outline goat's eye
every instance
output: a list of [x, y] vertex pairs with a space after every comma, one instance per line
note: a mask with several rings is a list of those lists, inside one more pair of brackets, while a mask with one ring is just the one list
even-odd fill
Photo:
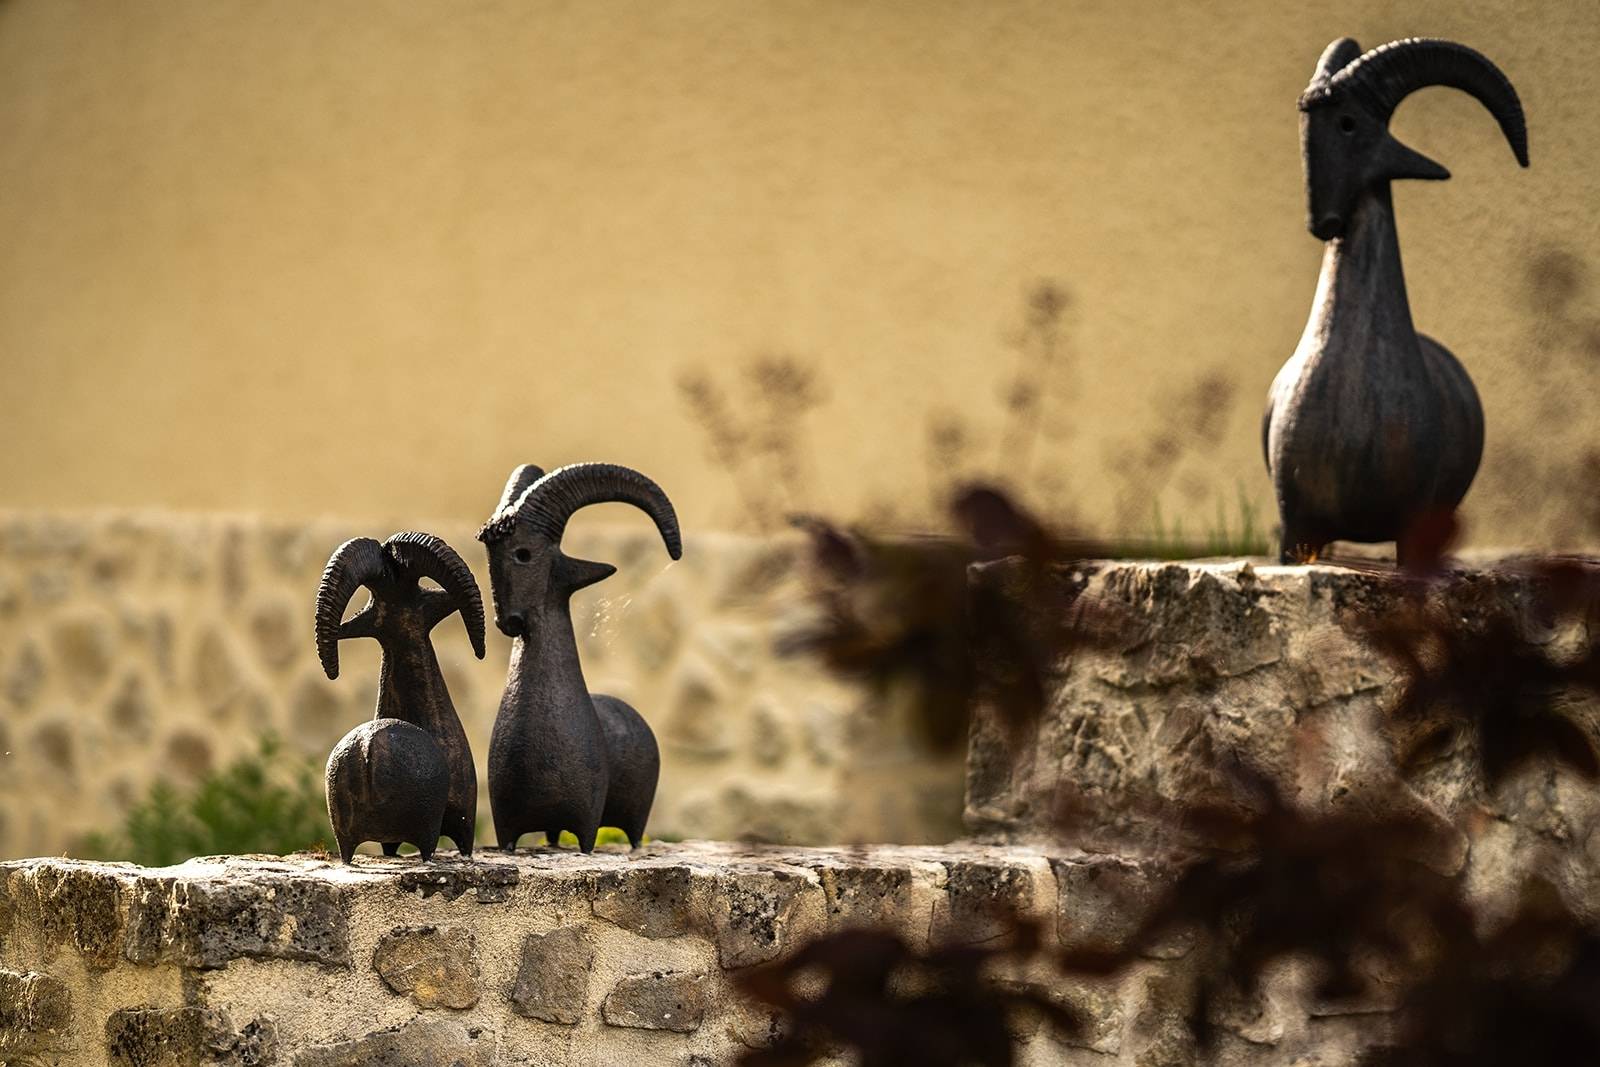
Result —
[[513, 554], [515, 560], [519, 563], [525, 564], [531, 562], [533, 554], [529, 548], [521, 547], [515, 550]]
[[1348, 135], [1354, 132], [1356, 128], [1356, 122], [1352, 115], [1346, 114], [1341, 114], [1338, 119], [1338, 127], [1341, 132]]

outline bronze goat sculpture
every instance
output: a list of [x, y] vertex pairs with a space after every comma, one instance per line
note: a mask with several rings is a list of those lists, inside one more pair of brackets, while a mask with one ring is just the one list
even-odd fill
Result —
[[1465, 46], [1442, 40], [1412, 39], [1393, 42], [1364, 53], [1347, 37], [1329, 44], [1299, 102], [1310, 233], [1327, 244], [1311, 314], [1298, 347], [1272, 383], [1262, 427], [1262, 444], [1280, 512], [1282, 562], [1314, 559], [1330, 541], [1397, 541], [1401, 564], [1406, 562], [1406, 534], [1428, 517], [1454, 511], [1476, 475], [1483, 447], [1483, 413], [1471, 377], [1448, 350], [1414, 329], [1400, 257], [1390, 189], [1393, 179], [1447, 179], [1448, 170], [1397, 141], [1388, 131], [1389, 119], [1404, 97], [1425, 86], [1446, 85], [1469, 92], [1491, 111], [1522, 167], [1528, 165], [1525, 122], [1520, 101], [1510, 82], [1487, 58]]
[[[338, 640], [360, 637], [376, 638], [383, 652], [376, 717], [351, 731], [334, 749], [327, 767], [328, 806], [341, 857], [348, 863], [360, 841], [379, 841], [386, 855], [395, 855], [403, 841], [417, 846], [424, 860], [430, 859], [441, 836], [451, 837], [463, 857], [473, 853], [478, 782], [469, 743], [448, 691], [428, 634], [437, 624], [459, 609], [476, 657], [485, 656], [483, 606], [477, 584], [462, 558], [441, 539], [425, 533], [403, 532], [380, 544], [369, 537], [343, 543], [332, 555], [321, 580], [316, 603], [316, 644], [322, 665], [329, 679], [338, 678]], [[372, 594], [368, 605], [346, 622], [341, 617], [357, 588], [363, 586]], [[423, 577], [438, 583], [439, 589], [421, 587]]]
[[652, 480], [624, 466], [593, 463], [567, 466], [547, 474], [528, 464], [513, 471], [495, 512], [478, 536], [487, 548], [496, 625], [513, 640], [508, 680], [491, 736], [488, 779], [492, 817], [499, 847], [510, 852], [523, 834], [545, 831], [549, 847], [557, 846], [561, 830], [573, 832], [583, 853], [591, 852], [601, 825], [617, 827], [636, 848], [643, 837], [659, 774], [659, 751], [653, 732], [638, 712], [619, 699], [587, 691], [569, 613], [572, 594], [615, 573], [613, 565], [571, 558], [559, 546], [569, 518], [582, 507], [603, 502], [624, 502], [650, 515], [674, 561], [682, 555], [677, 518], [669, 499]]

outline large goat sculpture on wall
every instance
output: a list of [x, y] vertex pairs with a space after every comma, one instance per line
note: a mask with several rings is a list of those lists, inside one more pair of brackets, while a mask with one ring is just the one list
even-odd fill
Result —
[[1310, 317], [1296, 351], [1272, 383], [1262, 429], [1263, 446], [1280, 513], [1282, 562], [1314, 559], [1330, 541], [1397, 541], [1402, 564], [1406, 562], [1407, 534], [1431, 516], [1451, 512], [1465, 495], [1478, 469], [1484, 440], [1483, 410], [1468, 373], [1447, 349], [1414, 329], [1402, 268], [1390, 188], [1393, 179], [1446, 179], [1448, 170], [1397, 141], [1387, 130], [1393, 111], [1412, 91], [1438, 84], [1473, 94], [1495, 117], [1521, 166], [1528, 166], [1525, 120], [1517, 93], [1503, 73], [1483, 55], [1458, 43], [1427, 39], [1400, 40], [1363, 53], [1349, 37], [1326, 48], [1299, 103], [1310, 233], [1327, 244]]
[[525, 833], [546, 832], [548, 846], [556, 847], [561, 830], [573, 832], [582, 851], [591, 852], [601, 825], [622, 829], [634, 847], [641, 842], [659, 775], [659, 749], [650, 727], [634, 708], [614, 697], [590, 693], [583, 676], [570, 615], [570, 598], [575, 592], [614, 574], [614, 565], [571, 558], [561, 551], [561, 539], [571, 515], [585, 506], [606, 502], [629, 503], [650, 515], [674, 561], [682, 555], [676, 512], [663, 491], [649, 478], [626, 467], [601, 463], [567, 465], [548, 474], [530, 464], [513, 471], [497, 508], [478, 536], [487, 548], [496, 625], [513, 640], [508, 680], [491, 736], [488, 777], [492, 817], [499, 846], [510, 852]]

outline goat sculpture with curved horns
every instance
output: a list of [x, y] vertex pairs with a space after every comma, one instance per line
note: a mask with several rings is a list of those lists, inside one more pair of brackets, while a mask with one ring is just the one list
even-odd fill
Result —
[[1347, 37], [1328, 45], [1299, 104], [1310, 232], [1327, 244], [1311, 314], [1297, 349], [1272, 382], [1262, 429], [1264, 455], [1273, 481], [1282, 525], [1280, 552], [1283, 562], [1314, 558], [1329, 541], [1396, 541], [1404, 564], [1407, 535], [1421, 520], [1456, 508], [1477, 472], [1483, 445], [1483, 414], [1476, 391], [1464, 368], [1443, 346], [1414, 331], [1395, 229], [1390, 181], [1409, 178], [1443, 180], [1448, 170], [1395, 140], [1387, 129], [1392, 113], [1411, 92], [1438, 84], [1473, 94], [1496, 119], [1521, 166], [1529, 165], [1522, 104], [1510, 82], [1490, 60], [1463, 45], [1441, 40], [1408, 38], [1365, 52]]
[[[437, 624], [459, 609], [477, 659], [485, 656], [484, 610], [476, 581], [460, 556], [442, 540], [427, 533], [401, 532], [382, 543], [367, 537], [343, 543], [331, 556], [321, 581], [316, 602], [316, 645], [322, 665], [330, 680], [339, 676], [338, 641], [367, 636], [379, 641], [383, 657], [375, 718], [351, 731], [335, 748], [328, 763], [327, 784], [330, 816], [342, 857], [348, 863], [360, 841], [377, 840], [391, 856], [405, 840], [417, 846], [424, 859], [430, 858], [441, 836], [451, 837], [463, 857], [473, 853], [478, 781], [467, 737], [449, 695], [428, 634]], [[356, 590], [364, 585], [371, 593], [370, 603], [346, 622], [341, 618]], [[438, 583], [439, 589], [421, 587], [423, 577]]]
[[559, 545], [570, 517], [582, 507], [603, 502], [629, 503], [650, 515], [674, 561], [682, 555], [676, 512], [662, 490], [650, 479], [631, 469], [611, 464], [587, 463], [566, 466], [548, 474], [529, 464], [513, 471], [496, 511], [478, 535], [487, 547], [496, 624], [513, 641], [508, 680], [491, 736], [488, 777], [492, 816], [499, 846], [510, 852], [524, 833], [546, 832], [548, 845], [557, 846], [561, 830], [573, 832], [582, 851], [591, 852], [600, 826], [616, 826], [637, 848], [645, 829], [659, 773], [659, 751], [654, 735], [640, 714], [622, 700], [588, 691], [581, 668], [569, 611], [571, 594], [616, 573], [612, 565], [568, 557]]

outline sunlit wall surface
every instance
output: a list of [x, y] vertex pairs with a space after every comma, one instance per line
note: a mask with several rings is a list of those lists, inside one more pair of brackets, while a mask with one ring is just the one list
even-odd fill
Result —
[[950, 481], [1005, 472], [1050, 513], [1107, 532], [1139, 534], [1160, 515], [1196, 531], [1271, 507], [1257, 436], [1261, 400], [1303, 327], [1322, 248], [1305, 230], [1295, 101], [1325, 43], [1347, 33], [1368, 46], [1406, 35], [1446, 35], [1484, 50], [1511, 76], [1529, 113], [1532, 170], [1519, 171], [1491, 118], [1467, 95], [1431, 88], [1401, 107], [1396, 133], [1454, 171], [1454, 181], [1396, 188], [1402, 244], [1417, 325], [1452, 348], [1478, 380], [1490, 426], [1484, 466], [1466, 511], [1477, 544], [1548, 542], [1585, 536], [1600, 362], [1599, 4], [1371, 1], [1342, 4], [695, 2], [106, 3], [0, 0], [0, 506], [50, 509], [127, 506], [252, 511], [290, 519], [334, 513], [482, 518], [513, 463], [608, 459], [644, 467], [668, 487], [691, 527], [761, 527], [796, 509], [926, 523]]

